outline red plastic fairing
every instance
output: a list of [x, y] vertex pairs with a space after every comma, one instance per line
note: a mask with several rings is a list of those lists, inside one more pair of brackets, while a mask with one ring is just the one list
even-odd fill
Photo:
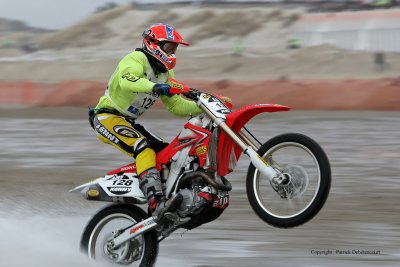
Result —
[[107, 175], [111, 175], [121, 173], [136, 173], [136, 163], [132, 163], [130, 164], [129, 164], [114, 170], [107, 173]]
[[188, 122], [184, 126], [185, 129], [189, 129], [193, 131], [193, 135], [184, 137], [179, 139], [179, 135], [165, 148], [157, 154], [157, 169], [161, 170], [161, 166], [164, 164], [168, 164], [171, 158], [179, 151], [185, 147], [194, 145], [193, 147], [189, 152], [190, 155], [195, 155], [199, 154], [200, 164], [204, 164], [206, 158], [205, 154], [199, 152], [203, 152], [201, 148], [206, 145], [206, 151], [208, 148], [209, 138], [212, 133], [204, 129], [196, 126]]
[[195, 132], [197, 134], [197, 138], [196, 143], [189, 152], [189, 155], [193, 156], [197, 156], [199, 159], [199, 163], [200, 167], [203, 167], [206, 162], [207, 157], [207, 153], [210, 139], [211, 132], [203, 128], [192, 125], [191, 126], [191, 130]]
[[[237, 134], [241, 129], [249, 120], [255, 116], [260, 113], [267, 112], [271, 112], [288, 111], [292, 108], [289, 107], [275, 104], [253, 104], [241, 108], [231, 113], [226, 116], [226, 122], [229, 127]], [[236, 160], [238, 160], [242, 152], [239, 146], [236, 145], [226, 134], [226, 133], [221, 130], [219, 135], [218, 152], [218, 174], [222, 176], [226, 175], [233, 170], [229, 170], [229, 161], [232, 149], [234, 149]]]

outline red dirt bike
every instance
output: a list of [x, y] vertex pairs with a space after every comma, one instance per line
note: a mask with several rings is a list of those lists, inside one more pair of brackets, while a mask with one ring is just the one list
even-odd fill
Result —
[[220, 97], [185, 87], [182, 91], [178, 90], [172, 93], [180, 93], [196, 102], [203, 114], [193, 117], [186, 123], [178, 136], [168, 145], [157, 152], [157, 167], [161, 174], [165, 197], [170, 198], [179, 193], [184, 199], [171, 212], [167, 211], [161, 220], [157, 220], [138, 206], [147, 202], [139, 187], [135, 164], [131, 164], [110, 172], [105, 176], [77, 187], [71, 191], [81, 189], [85, 199], [113, 202], [115, 203], [99, 211], [88, 223], [81, 237], [81, 248], [90, 258], [105, 261], [115, 265], [153, 266], [156, 260], [160, 241], [167, 237], [178, 228], [191, 229], [217, 219], [229, 204], [229, 192], [233, 188], [224, 176], [233, 171], [238, 160], [242, 153], [250, 157], [251, 163], [248, 169], [246, 184], [248, 200], [256, 214], [264, 221], [276, 227], [288, 228], [298, 226], [312, 219], [323, 206], [329, 194], [331, 179], [330, 165], [327, 156], [318, 144], [307, 136], [296, 133], [288, 133], [277, 136], [262, 144], [246, 129], [245, 124], [256, 115], [265, 112], [277, 112], [291, 110], [286, 106], [271, 104], [257, 104], [245, 106], [234, 111]]

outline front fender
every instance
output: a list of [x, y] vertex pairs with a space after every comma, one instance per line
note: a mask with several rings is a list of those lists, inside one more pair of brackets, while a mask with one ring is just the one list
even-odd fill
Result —
[[[272, 112], [288, 111], [292, 108], [286, 106], [274, 104], [253, 104], [242, 107], [226, 116], [226, 122], [229, 127], [237, 134], [247, 122], [252, 118], [257, 115], [261, 113], [267, 112], [271, 113]], [[229, 167], [229, 161], [231, 157], [232, 149], [234, 149], [234, 156], [236, 157], [236, 161], [238, 160], [242, 152], [239, 146], [234, 143], [231, 138], [228, 137], [224, 131], [220, 131], [219, 135], [218, 152], [218, 173], [221, 177], [225, 175], [232, 171]]]

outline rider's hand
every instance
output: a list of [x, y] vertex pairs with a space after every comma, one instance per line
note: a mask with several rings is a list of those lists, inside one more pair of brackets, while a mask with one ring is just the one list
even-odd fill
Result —
[[153, 92], [157, 93], [158, 94], [166, 96], [170, 96], [171, 94], [170, 92], [171, 86], [167, 84], [155, 84], [153, 88]]
[[172, 78], [168, 78], [168, 83], [171, 87], [172, 91], [177, 92], [182, 92], [189, 91], [189, 87], [185, 84], [177, 80]]
[[176, 94], [184, 93], [189, 91], [189, 87], [183, 83], [177, 81], [177, 80], [170, 78], [168, 78], [167, 84], [155, 84], [153, 88], [153, 91], [161, 95], [170, 96]]

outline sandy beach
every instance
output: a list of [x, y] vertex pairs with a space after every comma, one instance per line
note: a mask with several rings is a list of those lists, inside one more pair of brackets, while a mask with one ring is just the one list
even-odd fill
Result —
[[[294, 229], [276, 229], [262, 222], [251, 210], [245, 194], [245, 176], [249, 160], [244, 157], [239, 161], [238, 170], [228, 177], [233, 185], [230, 206], [218, 220], [189, 232], [179, 231], [161, 243], [159, 260], [156, 266], [261, 266], [337, 266], [338, 262], [345, 266], [397, 266], [399, 259], [398, 239], [400, 226], [398, 218], [398, 171], [396, 166], [399, 160], [399, 117], [397, 112], [289, 112], [285, 113], [259, 116], [248, 127], [264, 140], [283, 132], [300, 132], [310, 135], [324, 147], [331, 161], [333, 177], [331, 193], [326, 205], [317, 217], [307, 224]], [[81, 232], [88, 219], [105, 204], [85, 201], [79, 194], [69, 194], [68, 190], [79, 184], [103, 175], [108, 171], [130, 162], [127, 157], [97, 140], [86, 121], [84, 109], [58, 108], [2, 110], [1, 117], [7, 128], [2, 130], [0, 138], [2, 145], [0, 167], [2, 171], [0, 178], [1, 212], [0, 224], [5, 231], [0, 247], [13, 261], [0, 259], [0, 266], [26, 266], [27, 261], [33, 266], [91, 266], [78, 251], [78, 244]], [[154, 113], [142, 121], [147, 127], [167, 140], [171, 140], [184, 123], [184, 119], [176, 119], [162, 111]], [[357, 254], [357, 251], [380, 251], [379, 254]], [[25, 250], [24, 257], [17, 256], [21, 249]], [[350, 254], [339, 252], [350, 250]]]

